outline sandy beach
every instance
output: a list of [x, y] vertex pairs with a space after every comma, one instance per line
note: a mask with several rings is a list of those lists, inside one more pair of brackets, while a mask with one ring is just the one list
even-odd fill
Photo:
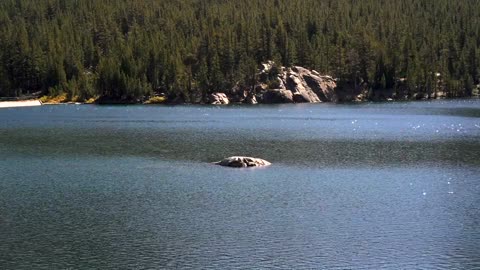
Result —
[[21, 107], [40, 106], [43, 104], [38, 100], [26, 100], [24, 101], [8, 101], [0, 102], [0, 108], [4, 108]]

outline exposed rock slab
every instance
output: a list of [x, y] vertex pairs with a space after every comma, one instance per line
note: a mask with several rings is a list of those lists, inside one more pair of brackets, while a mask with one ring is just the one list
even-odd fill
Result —
[[[263, 99], [263, 103], [289, 103], [291, 102], [298, 103], [336, 102], [338, 98], [335, 90], [337, 86], [336, 80], [329, 76], [323, 76], [316, 71], [297, 66], [290, 68], [282, 67], [276, 68], [276, 77], [272, 78], [272, 71], [274, 66], [273, 62], [269, 61], [261, 66], [260, 74], [259, 78], [271, 78], [268, 80], [276, 82], [277, 89], [256, 88], [257, 92], [263, 92], [266, 97]], [[284, 91], [289, 91], [291, 94], [291, 99], [289, 93]]]
[[307, 103], [330, 102], [336, 102], [340, 100], [337, 90], [337, 80], [328, 75], [322, 75], [317, 71], [298, 66], [289, 67], [279, 66], [272, 61], [268, 61], [260, 66], [254, 84], [248, 85], [239, 82], [225, 93], [215, 93], [211, 95], [208, 101], [212, 104], [228, 104], [226, 100], [232, 103], [245, 103], [249, 104], [264, 103]]
[[294, 101], [292, 91], [283, 89], [269, 89], [264, 92], [263, 95], [262, 99], [262, 103], [272, 104], [273, 103], [293, 103]]
[[214, 105], [227, 105], [230, 103], [229, 99], [225, 93], [212, 93], [211, 95], [210, 93], [209, 99], [210, 103]]
[[251, 167], [258, 167], [267, 166], [271, 165], [271, 163], [265, 160], [257, 158], [250, 157], [236, 156], [232, 156], [234, 157], [229, 157], [215, 163], [215, 164], [228, 167], [242, 168]]
[[287, 89], [293, 92], [296, 97], [295, 100], [297, 102], [302, 102], [315, 103], [320, 102], [318, 95], [311, 89], [305, 81], [302, 74], [297, 72], [290, 71], [281, 78], [285, 85]]

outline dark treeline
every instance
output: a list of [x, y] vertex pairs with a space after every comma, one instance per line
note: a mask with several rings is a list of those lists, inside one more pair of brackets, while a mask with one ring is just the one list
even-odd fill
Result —
[[0, 8], [0, 96], [13, 96], [40, 91], [47, 95], [67, 94], [70, 99], [84, 100], [96, 96], [127, 99], [148, 96], [158, 92], [189, 97], [232, 88], [236, 84], [248, 84], [261, 61], [271, 60], [286, 66], [299, 65], [332, 75], [349, 85], [366, 84], [376, 90], [395, 88], [400, 78], [406, 78], [409, 90], [420, 92], [430, 92], [439, 85], [436, 73], [441, 73], [443, 86], [451, 96], [469, 95], [479, 82], [480, 44], [480, 0], [211, 0], [1, 0]]

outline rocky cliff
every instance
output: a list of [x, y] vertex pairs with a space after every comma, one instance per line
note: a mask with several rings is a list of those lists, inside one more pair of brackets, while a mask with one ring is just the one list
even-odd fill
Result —
[[335, 80], [330, 76], [321, 75], [316, 71], [297, 66], [289, 68], [283, 67], [278, 67], [271, 61], [262, 65], [259, 71], [257, 83], [254, 87], [242, 87], [238, 85], [225, 93], [213, 93], [209, 100], [211, 104], [229, 104], [226, 102], [219, 102], [217, 97], [221, 97], [225, 100], [225, 94], [230, 102], [236, 102], [253, 104], [260, 103], [265, 103], [269, 104], [276, 103], [305, 103], [334, 102], [339, 101], [335, 91], [337, 85]]

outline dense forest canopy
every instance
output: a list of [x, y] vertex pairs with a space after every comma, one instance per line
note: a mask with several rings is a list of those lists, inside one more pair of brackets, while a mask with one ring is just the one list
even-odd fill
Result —
[[204, 93], [232, 88], [236, 84], [249, 83], [259, 63], [270, 60], [285, 66], [299, 65], [332, 75], [346, 83], [366, 83], [373, 89], [394, 88], [400, 78], [406, 79], [409, 88], [419, 91], [431, 91], [436, 84], [437, 74], [441, 74], [443, 82], [452, 95], [469, 95], [479, 81], [480, 59], [480, 0], [210, 0], [1, 0], [0, 8], [0, 96], [12, 96], [41, 91], [47, 95], [67, 94], [70, 99], [83, 100], [96, 96], [107, 96], [115, 98], [133, 98], [151, 95], [156, 92], [189, 96], [193, 93]]

